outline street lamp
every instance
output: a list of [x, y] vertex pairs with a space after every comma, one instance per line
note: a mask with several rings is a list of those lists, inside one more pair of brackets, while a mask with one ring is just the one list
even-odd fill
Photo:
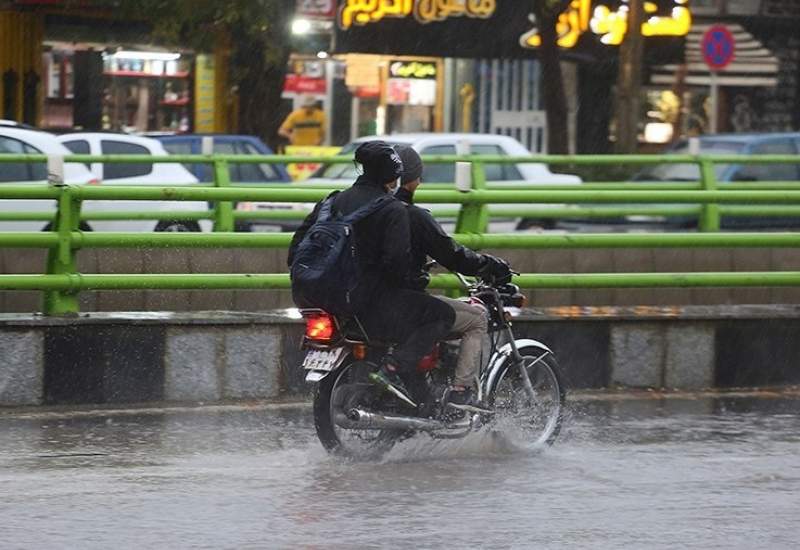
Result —
[[312, 24], [310, 20], [306, 19], [294, 19], [292, 23], [292, 33], [295, 34], [302, 35], [307, 34], [311, 30]]

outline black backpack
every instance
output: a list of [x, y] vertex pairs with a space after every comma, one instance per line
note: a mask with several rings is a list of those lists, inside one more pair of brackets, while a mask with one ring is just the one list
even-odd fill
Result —
[[293, 300], [302, 307], [317, 307], [336, 315], [348, 315], [354, 313], [350, 293], [358, 286], [361, 275], [353, 230], [354, 224], [382, 208], [394, 199], [391, 195], [383, 195], [346, 216], [333, 214], [332, 208], [336, 192], [325, 200], [321, 206], [316, 220], [299, 244], [290, 269]]

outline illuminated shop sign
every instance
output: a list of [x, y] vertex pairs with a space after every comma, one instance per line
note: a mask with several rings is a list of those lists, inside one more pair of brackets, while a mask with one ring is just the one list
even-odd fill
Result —
[[[556, 26], [559, 46], [563, 48], [574, 48], [582, 34], [591, 32], [599, 36], [602, 43], [609, 45], [620, 45], [628, 29], [628, 4], [623, 2], [615, 11], [605, 4], [598, 4], [592, 9], [593, 0], [573, 0], [559, 17]], [[641, 32], [644, 37], [659, 36], [686, 36], [690, 30], [692, 19], [687, 0], [675, 0], [669, 15], [658, 15], [659, 7], [656, 3], [648, 1], [644, 2], [645, 21], [642, 23]], [[520, 42], [523, 47], [535, 48], [541, 46], [541, 38], [536, 27], [521, 37]]]
[[[541, 46], [541, 37], [532, 10], [535, 0], [339, 0], [334, 43], [336, 53], [369, 53], [373, 54], [469, 58], [530, 58], [532, 49]], [[568, 55], [587, 60], [597, 60], [615, 55], [612, 47], [620, 44], [628, 30], [628, 0], [570, 0], [557, 20], [558, 43]], [[689, 0], [645, 0], [641, 32], [647, 38], [645, 46], [649, 62], [673, 62], [682, 55], [683, 38], [690, 30], [692, 19]]]
[[364, 25], [377, 22], [385, 18], [404, 18], [412, 15], [419, 23], [424, 24], [439, 21], [443, 21], [453, 17], [465, 17], [487, 19], [494, 14], [496, 6], [496, 0], [346, 0], [339, 9], [338, 24], [341, 29], [348, 29], [354, 25]]
[[432, 62], [410, 61], [394, 61], [389, 66], [390, 77], [426, 79], [436, 78], [436, 63]]

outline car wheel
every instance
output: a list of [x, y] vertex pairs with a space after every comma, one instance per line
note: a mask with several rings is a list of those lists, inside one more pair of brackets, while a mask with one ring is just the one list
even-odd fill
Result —
[[516, 230], [519, 231], [526, 230], [534, 227], [538, 227], [544, 230], [550, 230], [554, 229], [557, 225], [557, 221], [552, 219], [543, 219], [523, 218], [517, 223]]
[[155, 229], [156, 232], [197, 232], [202, 231], [196, 222], [190, 221], [163, 221], [158, 223]]

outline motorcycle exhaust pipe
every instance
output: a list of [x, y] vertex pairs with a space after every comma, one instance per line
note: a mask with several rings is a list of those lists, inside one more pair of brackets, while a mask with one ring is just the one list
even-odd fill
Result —
[[[373, 413], [354, 408], [348, 411], [346, 415], [342, 418], [337, 415], [336, 422], [342, 427], [353, 429], [372, 429], [405, 430], [433, 431], [445, 428], [447, 426], [442, 422], [437, 420], [403, 416], [392, 416]], [[339, 420], [346, 420], [347, 425], [343, 425]]]

